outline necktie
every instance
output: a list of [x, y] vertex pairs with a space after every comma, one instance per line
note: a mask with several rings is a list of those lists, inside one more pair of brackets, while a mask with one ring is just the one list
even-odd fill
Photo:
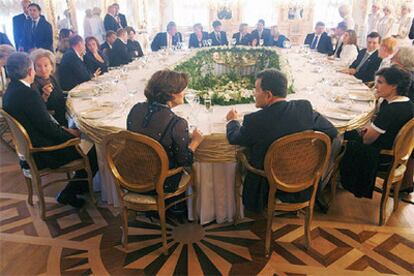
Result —
[[35, 30], [37, 25], [37, 22], [36, 21], [32, 21], [32, 34]]
[[364, 64], [366, 62], [370, 55], [368, 52], [366, 52], [363, 58], [357, 67], [356, 69], [357, 73]]
[[313, 41], [312, 42], [310, 49], [311, 47], [311, 49], [315, 49], [318, 43], [318, 38], [319, 40], [318, 36], [315, 36]]
[[219, 43], [221, 39], [220, 38], [220, 33], [216, 33], [216, 38]]

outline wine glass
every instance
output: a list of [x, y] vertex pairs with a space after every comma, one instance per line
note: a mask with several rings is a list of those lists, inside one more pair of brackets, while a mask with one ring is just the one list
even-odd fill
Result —
[[231, 42], [232, 46], [236, 46], [237, 41], [236, 38], [232, 38]]
[[289, 40], [285, 40], [283, 43], [283, 48], [290, 49], [292, 46], [290, 41]]
[[208, 39], [207, 41], [208, 47], [212, 46], [212, 39]]

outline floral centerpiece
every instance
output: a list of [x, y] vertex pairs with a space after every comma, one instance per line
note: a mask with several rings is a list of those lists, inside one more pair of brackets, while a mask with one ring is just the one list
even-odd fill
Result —
[[[200, 102], [203, 103], [205, 99], [211, 99], [212, 104], [223, 105], [230, 105], [254, 102], [253, 91], [257, 72], [267, 68], [272, 68], [281, 69], [279, 56], [274, 49], [253, 47], [215, 47], [200, 50], [192, 57], [186, 61], [175, 66], [174, 70], [187, 73], [191, 79], [189, 84], [189, 88], [195, 91], [200, 98]], [[293, 93], [293, 85], [289, 84], [289, 92]], [[282, 61], [283, 69], [288, 70], [288, 66]]]

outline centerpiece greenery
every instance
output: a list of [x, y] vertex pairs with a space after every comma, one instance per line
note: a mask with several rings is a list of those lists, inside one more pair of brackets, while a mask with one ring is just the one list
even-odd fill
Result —
[[[229, 105], [254, 102], [253, 93], [256, 73], [267, 68], [273, 68], [280, 69], [279, 57], [274, 50], [265, 48], [237, 47], [227, 48], [229, 47], [218, 47], [201, 50], [188, 60], [175, 66], [174, 70], [187, 73], [191, 79], [189, 84], [189, 88], [195, 90], [200, 99], [203, 104], [205, 99], [210, 98], [213, 104], [222, 105]], [[223, 74], [218, 74], [215, 69], [217, 64], [223, 65], [226, 70]], [[290, 85], [289, 91], [292, 92], [293, 87]]]

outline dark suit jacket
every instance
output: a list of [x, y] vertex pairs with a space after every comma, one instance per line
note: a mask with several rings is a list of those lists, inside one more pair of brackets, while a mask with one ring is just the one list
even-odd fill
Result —
[[91, 79], [92, 75], [87, 68], [85, 64], [79, 57], [71, 47], [65, 53], [62, 58], [61, 63], [59, 67], [59, 71], [60, 83], [63, 90], [68, 91], [78, 85]]
[[129, 54], [131, 59], [133, 58], [140, 57], [144, 56], [144, 54], [141, 47], [140, 43], [136, 40], [132, 40], [134, 41], [128, 39], [127, 45], [128, 51]]
[[339, 40], [336, 44], [335, 48], [332, 53], [333, 56], [334, 54], [336, 58], [340, 58], [340, 55], [342, 51], [343, 45], [344, 45], [342, 41], [339, 45]]
[[112, 15], [108, 14], [106, 14], [104, 18], [104, 27], [106, 32], [110, 30], [111, 30], [115, 32], [120, 28], [122, 27]]
[[257, 29], [256, 29], [251, 33], [252, 39], [252, 40], [256, 39], [257, 43], [256, 45], [259, 46], [259, 40], [262, 39], [264, 40], [264, 46], [272, 46], [272, 38], [270, 29], [266, 28], [265, 28], [262, 33], [261, 37], [259, 37], [259, 33]]
[[[227, 124], [227, 138], [231, 144], [247, 147], [250, 152], [249, 162], [256, 168], [263, 169], [264, 165], [264, 160], [267, 150], [272, 143], [278, 139], [287, 135], [307, 130], [312, 130], [321, 131], [325, 133], [333, 139], [337, 134], [336, 128], [326, 119], [318, 113], [313, 110], [310, 102], [303, 100], [287, 101], [277, 102], [261, 110], [245, 116], [242, 127], [238, 121], [232, 121]], [[248, 173], [245, 179], [243, 191], [243, 202], [245, 207], [249, 210], [259, 212], [263, 210], [267, 203], [268, 186], [265, 178], [252, 174]], [[283, 201], [304, 201], [309, 194], [298, 193], [294, 194], [288, 194], [278, 191], [278, 197]]]
[[[45, 147], [60, 144], [74, 137], [51, 119], [44, 102], [40, 95], [37, 91], [33, 90], [17, 80], [12, 80], [9, 85], [3, 97], [3, 109], [7, 112], [19, 122], [26, 130], [34, 147]], [[73, 147], [68, 149], [56, 151], [49, 153], [38, 153], [34, 155], [35, 161], [40, 169], [45, 167], [54, 168], [58, 167], [80, 157]]]
[[112, 46], [110, 58], [110, 65], [113, 66], [118, 66], [128, 64], [132, 60], [128, 51], [128, 49], [127, 44], [123, 43], [120, 39], [116, 39]]
[[[331, 39], [325, 31], [321, 36], [317, 47], [317, 51], [324, 54], [330, 54], [333, 52], [333, 48], [332, 44]], [[311, 45], [314, 39], [315, 35], [315, 33], [311, 33], [306, 36], [304, 44]]]
[[34, 48], [41, 48], [49, 50], [53, 52], [53, 32], [51, 24], [43, 17], [40, 18], [34, 31], [32, 33], [32, 21], [30, 20], [25, 21], [24, 33], [24, 37], [22, 38], [21, 45], [27, 53], [28, 51]]
[[207, 41], [209, 38], [209, 34], [206, 32], [202, 32], [202, 38], [201, 45], [200, 45], [196, 35], [197, 34], [193, 33], [191, 34], [189, 40], [189, 48], [197, 48], [204, 47], [202, 43], [202, 41]]
[[214, 31], [209, 34], [209, 38], [212, 39], [212, 46], [217, 46], [228, 45], [228, 42], [226, 33], [223, 31], [220, 32], [220, 36], [218, 40], [217, 38]]
[[19, 48], [23, 39], [24, 35], [25, 22], [27, 19], [26, 15], [23, 13], [20, 14], [13, 17], [13, 30], [15, 45], [16, 49], [20, 49]]
[[108, 72], [109, 60], [107, 56], [101, 51], [99, 51], [99, 55], [103, 58], [104, 62], [103, 63], [97, 60], [93, 54], [89, 51], [87, 51], [84, 57], [84, 62], [89, 72], [94, 73], [98, 68], [100, 69], [102, 73]]
[[[157, 33], [151, 44], [151, 47], [152, 51], [157, 51], [161, 49], [161, 47], [166, 47], [167, 45], [167, 32], [159, 32], [161, 33]], [[182, 37], [181, 33], [177, 32], [172, 38], [172, 45], [177, 45], [178, 42], [182, 42]]]
[[246, 46], [251, 45], [253, 39], [252, 38], [251, 34], [249, 34], [249, 33], [242, 37], [241, 41], [240, 38], [240, 32], [233, 34], [233, 40], [235, 37], [236, 41], [236, 45], [244, 45]]
[[[364, 82], [369, 82], [374, 81], [375, 77], [375, 74], [378, 69], [380, 65], [382, 60], [378, 55], [378, 50], [377, 50], [369, 57], [359, 70], [354, 76]], [[367, 50], [366, 48], [360, 51], [358, 55], [356, 60], [351, 64], [350, 68], [354, 68], [356, 69], [362, 60]]]
[[128, 26], [126, 18], [124, 14], [118, 13], [119, 19], [120, 19], [120, 23], [123, 29], [124, 28]]
[[0, 45], [6, 44], [7, 45], [13, 46], [10, 41], [7, 35], [7, 34], [0, 32]]
[[414, 18], [410, 29], [409, 36], [410, 39], [414, 39]]

